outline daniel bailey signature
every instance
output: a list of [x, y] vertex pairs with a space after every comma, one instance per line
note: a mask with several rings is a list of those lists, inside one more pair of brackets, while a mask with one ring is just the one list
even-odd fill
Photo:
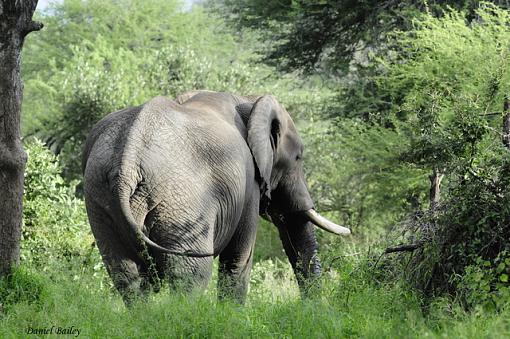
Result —
[[33, 327], [29, 326], [26, 330], [26, 334], [47, 335], [71, 335], [77, 338], [80, 334], [80, 329], [73, 326], [66, 327], [58, 326], [52, 325], [54, 326], [44, 327]]

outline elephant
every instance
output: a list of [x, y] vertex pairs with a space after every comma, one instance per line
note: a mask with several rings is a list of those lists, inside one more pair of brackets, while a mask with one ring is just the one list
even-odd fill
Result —
[[128, 306], [135, 297], [146, 296], [149, 290], [158, 290], [161, 279], [167, 280], [171, 286], [189, 291], [203, 288], [210, 282], [214, 258], [219, 256], [218, 297], [243, 302], [246, 297], [253, 257], [257, 226], [261, 215], [277, 227], [286, 254], [293, 268], [301, 291], [305, 291], [307, 283], [320, 275], [321, 267], [317, 254], [317, 243], [313, 224], [335, 234], [350, 234], [350, 229], [331, 222], [315, 211], [303, 172], [303, 143], [288, 112], [273, 95], [245, 96], [203, 90], [184, 93], [174, 100], [163, 96], [156, 97], [139, 106], [111, 113], [94, 125], [86, 140], [83, 155], [84, 195], [89, 222], [103, 261], [114, 284]]

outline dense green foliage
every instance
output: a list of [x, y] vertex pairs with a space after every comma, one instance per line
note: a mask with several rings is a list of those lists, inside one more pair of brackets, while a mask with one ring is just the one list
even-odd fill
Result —
[[[507, 1], [296, 1], [212, 0], [183, 12], [178, 1], [156, 0], [65, 0], [38, 14], [46, 29], [27, 38], [23, 55], [24, 98], [23, 127], [29, 160], [25, 177], [22, 268], [0, 282], [0, 338], [21, 337], [28, 326], [53, 324], [79, 327], [85, 337], [422, 337], [507, 337], [510, 294], [510, 154], [501, 141], [504, 96], [510, 95], [510, 18]], [[274, 93], [291, 113], [305, 142], [305, 164], [309, 186], [318, 209], [353, 229], [354, 237], [343, 239], [318, 231], [324, 273], [316, 296], [301, 301], [292, 271], [286, 260], [275, 226], [261, 221], [247, 306], [215, 301], [215, 276], [205, 294], [188, 297], [173, 294], [164, 289], [127, 312], [107, 275], [91, 234], [80, 193], [82, 144], [91, 126], [110, 111], [141, 104], [157, 94], [172, 97], [191, 89], [225, 90], [242, 94]], [[429, 200], [430, 174], [442, 173], [441, 204], [432, 207]], [[415, 252], [383, 255], [385, 247], [401, 244], [419, 244]]]
[[389, 90], [392, 101], [398, 103], [388, 113], [400, 121], [404, 121], [411, 141], [408, 149], [401, 158], [425, 169], [438, 169], [447, 176], [442, 189], [446, 191], [446, 200], [440, 214], [431, 217], [439, 220], [427, 220], [437, 225], [430, 230], [419, 230], [425, 236], [433, 239], [436, 255], [427, 254], [428, 258], [422, 259], [433, 261], [431, 272], [421, 272], [427, 276], [418, 277], [420, 284], [430, 289], [448, 284], [452, 287], [452, 277], [463, 273], [466, 265], [474, 264], [479, 256], [487, 260], [493, 260], [505, 249], [509, 217], [507, 203], [508, 153], [501, 141], [502, 114], [495, 120], [488, 112], [502, 112], [504, 97], [510, 93], [510, 13], [485, 3], [476, 13], [480, 21], [468, 24], [462, 14], [452, 11], [447, 13], [440, 20], [428, 15], [417, 22], [413, 31], [398, 34], [396, 38], [401, 55], [389, 64], [387, 73], [379, 79], [381, 86]]
[[91, 265], [97, 270], [102, 264], [99, 256], [94, 248], [93, 238], [89, 228], [83, 200], [76, 198], [74, 191], [76, 183], [66, 184], [62, 176], [62, 170], [55, 155], [37, 139], [26, 144], [27, 152], [29, 159], [27, 165], [25, 176], [23, 234], [21, 252], [21, 260], [30, 267], [39, 270], [46, 271], [61, 267], [80, 265]]

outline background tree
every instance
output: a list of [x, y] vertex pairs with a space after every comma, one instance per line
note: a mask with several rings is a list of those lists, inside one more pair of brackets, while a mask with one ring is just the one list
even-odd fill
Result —
[[42, 28], [42, 24], [31, 20], [37, 4], [37, 0], [26, 1], [8, 0], [1, 0], [0, 5], [0, 154], [0, 186], [2, 190], [0, 197], [0, 276], [8, 274], [11, 270], [12, 266], [18, 263], [19, 257], [21, 230], [23, 184], [25, 164], [27, 157], [22, 145], [20, 137], [20, 119], [22, 95], [22, 84], [20, 76], [20, 56], [25, 36], [31, 32]]
[[[322, 1], [310, 0], [209, 0], [207, 5], [227, 15], [229, 22], [237, 26], [259, 30], [267, 40], [266, 61], [278, 65], [280, 69], [289, 70], [300, 69], [310, 71], [326, 67], [327, 71], [347, 69], [356, 53], [367, 48], [379, 48], [384, 44], [388, 33], [396, 29], [410, 29], [412, 19], [427, 9], [439, 17], [447, 7], [467, 11], [469, 18], [474, 18], [480, 1], [472, 0], [459, 1], [453, 0], [434, 0], [430, 1], [416, 0], [395, 1], [391, 0], [365, 0], [361, 1], [343, 0], [326, 0]], [[496, 0], [491, 3], [505, 7], [509, 6], [508, 0]]]

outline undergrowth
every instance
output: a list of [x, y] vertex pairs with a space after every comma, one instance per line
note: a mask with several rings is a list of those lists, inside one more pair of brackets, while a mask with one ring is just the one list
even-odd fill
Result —
[[214, 278], [205, 292], [188, 295], [181, 295], [166, 288], [157, 294], [151, 294], [147, 301], [138, 301], [131, 310], [126, 309], [120, 297], [105, 280], [106, 273], [93, 275], [90, 268], [66, 267], [41, 273], [22, 266], [12, 277], [0, 281], [0, 294], [4, 303], [0, 316], [0, 338], [26, 337], [28, 328], [46, 328], [57, 327], [79, 329], [81, 338], [165, 338], [180, 337], [203, 338], [277, 337], [290, 338], [327, 338], [350, 337], [383, 338], [408, 337], [507, 337], [510, 333], [509, 311], [504, 310], [499, 314], [467, 313], [450, 301], [437, 299], [425, 315], [420, 307], [420, 301], [415, 294], [400, 284], [376, 284], [371, 277], [373, 267], [367, 261], [365, 256], [345, 257], [336, 261], [329, 270], [324, 273], [321, 292], [308, 299], [301, 299], [289, 265], [281, 261], [266, 260], [256, 264], [253, 271], [251, 287], [246, 305], [217, 301]]

